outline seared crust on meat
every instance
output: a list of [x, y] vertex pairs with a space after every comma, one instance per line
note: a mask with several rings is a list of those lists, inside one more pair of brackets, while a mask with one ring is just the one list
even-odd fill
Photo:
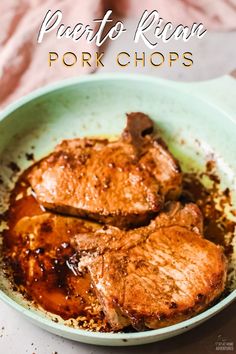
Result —
[[134, 246], [143, 241], [153, 232], [162, 227], [166, 227], [175, 225], [182, 226], [191, 231], [193, 231], [201, 237], [203, 230], [203, 220], [201, 212], [196, 204], [190, 203], [184, 207], [178, 202], [168, 202], [162, 212], [147, 226], [127, 231], [111, 226], [106, 226], [95, 229], [91, 232], [80, 233], [74, 236], [71, 240], [71, 242], [79, 253], [80, 251], [104, 253], [104, 251], [127, 249]]
[[124, 231], [111, 227], [96, 231], [95, 234], [87, 233], [75, 236], [73, 244], [81, 255], [81, 269], [85, 268], [89, 270], [97, 295], [107, 319], [114, 330], [119, 330], [130, 324], [138, 330], [145, 328], [158, 328], [182, 321], [202, 311], [224, 291], [226, 276], [226, 261], [222, 248], [201, 237], [202, 227], [202, 216], [196, 205], [192, 204], [181, 207], [179, 203], [174, 203], [169, 207], [169, 211], [161, 213], [149, 226], [129, 231]]
[[91, 139], [83, 138], [64, 141], [58, 145], [54, 152], [34, 166], [29, 176], [29, 180], [39, 202], [45, 207], [61, 213], [89, 218], [101, 222], [125, 228], [147, 224], [151, 218], [155, 216], [162, 207], [165, 200], [176, 199], [181, 191], [182, 175], [178, 164], [161, 140], [153, 134], [153, 122], [144, 113], [132, 113], [128, 115], [127, 126], [119, 140], [111, 142], [106, 139]]

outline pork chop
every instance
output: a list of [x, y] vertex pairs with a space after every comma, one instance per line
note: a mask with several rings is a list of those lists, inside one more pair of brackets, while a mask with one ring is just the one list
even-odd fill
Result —
[[109, 323], [114, 330], [120, 330], [126, 326], [131, 325], [138, 330], [146, 328], [158, 328], [179, 322], [189, 318], [203, 310], [224, 291], [226, 276], [226, 261], [222, 248], [216, 245], [202, 237], [202, 219], [200, 211], [196, 205], [190, 204], [183, 207], [178, 203], [172, 203], [167, 211], [162, 212], [149, 226], [127, 231], [122, 231], [114, 227], [103, 228], [93, 233], [84, 233], [75, 236], [73, 244], [81, 256], [79, 270], [85, 269], [89, 271], [98, 299]]
[[56, 147], [55, 151], [35, 165], [29, 175], [29, 180], [39, 202], [46, 208], [63, 213], [92, 219], [124, 228], [147, 224], [152, 217], [161, 209], [164, 201], [176, 199], [181, 191], [182, 176], [178, 162], [174, 159], [161, 139], [153, 134], [153, 123], [148, 116], [142, 113], [130, 113], [127, 118], [127, 125], [121, 137], [116, 141], [110, 141], [106, 139], [90, 139], [86, 138], [65, 140]]

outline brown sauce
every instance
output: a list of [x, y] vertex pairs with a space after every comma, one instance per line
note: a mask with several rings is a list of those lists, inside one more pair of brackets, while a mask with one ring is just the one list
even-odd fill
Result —
[[[91, 224], [75, 218], [69, 218], [71, 222], [67, 222], [66, 217], [51, 214], [42, 209], [32, 194], [30, 187], [27, 181], [27, 170], [19, 179], [12, 193], [10, 201], [10, 207], [6, 215], [8, 226], [8, 230], [4, 231], [3, 235], [4, 257], [6, 268], [11, 269], [13, 280], [13, 286], [16, 291], [20, 291], [27, 299], [31, 300], [37, 305], [54, 314], [59, 315], [65, 320], [72, 318], [77, 319], [78, 326], [92, 330], [107, 331], [111, 329], [105, 321], [102, 311], [91, 286], [89, 274], [79, 275], [75, 275], [68, 267], [66, 262], [75, 252], [69, 244], [71, 234], [81, 231], [91, 229]], [[40, 225], [35, 230], [33, 223]], [[32, 234], [37, 235], [32, 240]]]
[[[223, 191], [220, 190], [220, 180], [214, 175], [190, 173], [185, 173], [183, 180], [183, 192], [180, 199], [184, 202], [192, 202], [196, 203], [202, 212], [204, 219], [204, 237], [213, 242], [222, 246], [226, 254], [230, 257], [232, 250], [231, 243], [236, 225], [236, 223], [233, 221], [226, 215], [225, 210], [227, 206], [231, 207], [231, 197], [229, 189], [227, 188]], [[208, 188], [205, 187], [201, 181], [202, 175], [207, 175], [207, 177], [213, 180], [212, 186]], [[224, 236], [229, 235], [228, 239]]]
[[[4, 232], [3, 243], [6, 268], [11, 270], [14, 288], [22, 293], [37, 305], [54, 314], [59, 315], [64, 319], [76, 319], [78, 326], [82, 328], [99, 331], [112, 331], [106, 322], [90, 282], [89, 274], [81, 275], [76, 275], [67, 267], [67, 260], [75, 253], [70, 244], [70, 237], [77, 232], [95, 228], [94, 224], [74, 218], [68, 218], [50, 213], [42, 209], [32, 194], [27, 179], [27, 170], [19, 179], [11, 195], [10, 207], [6, 215], [8, 230]], [[212, 182], [211, 188], [206, 188], [201, 181], [203, 175], [192, 173], [184, 174], [183, 191], [180, 201], [185, 202], [195, 202], [200, 208], [204, 216], [204, 234], [206, 238], [224, 247], [226, 255], [230, 258], [232, 251], [230, 244], [230, 238], [226, 240], [225, 235], [230, 234], [232, 239], [236, 224], [225, 217], [224, 207], [231, 204], [229, 189], [220, 192], [218, 179], [207, 166], [206, 174]], [[216, 205], [216, 196], [220, 201], [220, 210]], [[67, 219], [71, 220], [68, 225]]]

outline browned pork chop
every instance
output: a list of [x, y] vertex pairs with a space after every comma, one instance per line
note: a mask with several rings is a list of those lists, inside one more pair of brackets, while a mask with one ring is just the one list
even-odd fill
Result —
[[119, 140], [112, 142], [106, 139], [90, 139], [86, 138], [66, 140], [57, 146], [54, 152], [34, 166], [29, 176], [29, 180], [39, 202], [45, 207], [59, 212], [93, 219], [102, 222], [122, 227], [130, 227], [145, 224], [159, 211], [165, 200], [177, 199], [181, 191], [182, 175], [178, 164], [159, 137], [153, 136], [153, 123], [147, 115], [140, 113], [132, 113], [128, 115], [127, 126]]
[[221, 247], [217, 246], [211, 242], [201, 237], [202, 229], [202, 219], [200, 211], [196, 205], [190, 204], [183, 207], [178, 203], [171, 203], [168, 210], [162, 213], [153, 220], [149, 226], [127, 231], [122, 231], [114, 227], [103, 228], [93, 233], [86, 233], [75, 236], [73, 243], [81, 256], [79, 270], [88, 269], [99, 300], [107, 319], [114, 330], [119, 330], [131, 324], [135, 329], [150, 328], [157, 328], [176, 323], [191, 317], [204, 309], [221, 294], [225, 287], [226, 275], [226, 260]]

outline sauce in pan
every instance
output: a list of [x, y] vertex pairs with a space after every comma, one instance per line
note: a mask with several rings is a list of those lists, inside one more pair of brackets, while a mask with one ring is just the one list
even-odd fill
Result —
[[76, 218], [66, 217], [49, 213], [44, 210], [40, 206], [32, 194], [32, 191], [27, 181], [27, 170], [19, 180], [11, 196], [10, 207], [6, 215], [9, 229], [4, 232], [4, 253], [6, 265], [11, 267], [13, 278], [14, 288], [22, 293], [28, 298], [48, 311], [61, 316], [65, 320], [72, 318], [76, 318], [78, 325], [82, 328], [87, 328], [91, 330], [108, 331], [110, 326], [105, 322], [103, 313], [98, 302], [91, 286], [89, 274], [82, 275], [73, 273], [67, 265], [67, 261], [75, 253], [70, 244], [70, 237], [77, 232], [81, 232], [92, 229], [97, 225]]
[[[70, 245], [70, 237], [79, 232], [96, 229], [97, 224], [71, 217], [67, 217], [47, 212], [37, 202], [27, 181], [27, 170], [18, 181], [11, 195], [10, 207], [6, 215], [9, 230], [4, 231], [4, 256], [6, 269], [10, 270], [14, 289], [22, 293], [37, 305], [54, 314], [60, 315], [65, 320], [73, 318], [79, 327], [96, 331], [112, 331], [106, 322], [90, 282], [89, 274], [74, 274], [68, 266], [67, 261], [75, 252]], [[223, 192], [219, 192], [219, 180], [211, 172], [207, 171], [208, 178], [212, 179], [212, 186], [206, 189], [201, 182], [201, 176], [193, 174], [184, 174], [183, 192], [181, 198], [182, 203], [191, 201], [197, 203], [204, 215], [204, 233], [206, 238], [224, 247], [226, 255], [230, 258], [232, 252], [231, 243], [235, 227], [235, 223], [227, 218], [224, 213], [224, 207], [230, 204], [230, 194], [228, 188]], [[216, 196], [220, 202], [221, 211], [216, 208]]]

